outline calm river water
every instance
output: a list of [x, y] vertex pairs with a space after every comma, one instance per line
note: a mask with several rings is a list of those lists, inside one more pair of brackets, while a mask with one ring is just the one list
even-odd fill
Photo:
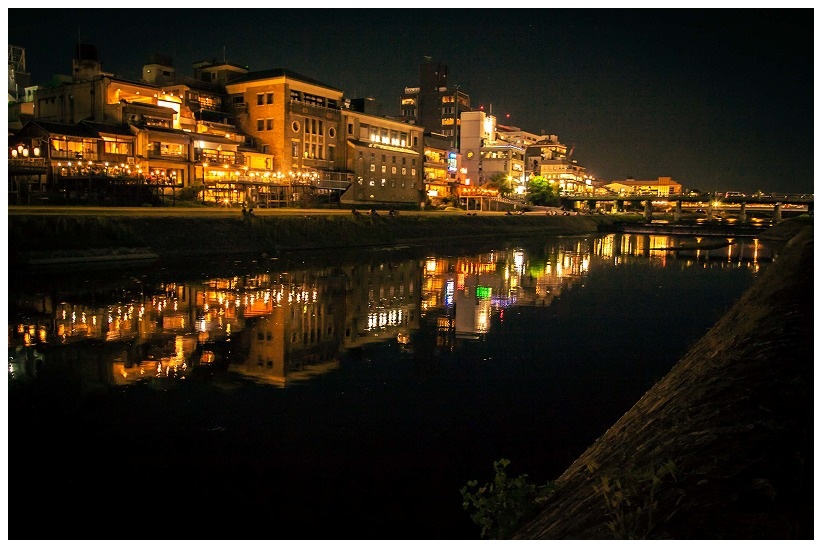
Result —
[[527, 474], [534, 484], [553, 479], [642, 396], [735, 301], [776, 254], [756, 239], [721, 247], [706, 239], [701, 250], [665, 250], [695, 240], [643, 235], [598, 235], [478, 245], [462, 248], [401, 248], [128, 265], [106, 269], [53, 267], [9, 274], [8, 538], [116, 539], [478, 539], [480, 531], [463, 508], [459, 489], [470, 480], [491, 481], [495, 459], [510, 459], [509, 475]]

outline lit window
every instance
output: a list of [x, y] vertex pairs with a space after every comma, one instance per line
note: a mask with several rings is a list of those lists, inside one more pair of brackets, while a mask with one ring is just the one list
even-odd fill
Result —
[[391, 172], [392, 174], [396, 174], [397, 170], [398, 169], [394, 166], [392, 166], [392, 170]]
[[382, 173], [386, 173], [386, 166], [384, 165], [382, 166], [381, 167], [381, 171]]
[[375, 166], [376, 165], [372, 164], [370, 166], [370, 171], [373, 172], [375, 171]]

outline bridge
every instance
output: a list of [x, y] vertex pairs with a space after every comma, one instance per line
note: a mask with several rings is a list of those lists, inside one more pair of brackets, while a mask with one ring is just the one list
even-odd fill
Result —
[[646, 220], [651, 220], [654, 207], [674, 207], [674, 221], [680, 221], [684, 208], [703, 210], [708, 220], [713, 220], [716, 211], [737, 211], [740, 222], [746, 222], [749, 210], [761, 210], [772, 211], [774, 223], [782, 220], [782, 213], [785, 208], [791, 208], [802, 212], [813, 213], [813, 194], [778, 194], [754, 196], [732, 196], [728, 197], [711, 194], [681, 194], [661, 196], [654, 194], [639, 194], [635, 195], [619, 194], [597, 194], [595, 195], [563, 195], [560, 199], [563, 207], [579, 208], [579, 204], [585, 203], [591, 211], [602, 208], [607, 204], [611, 204], [611, 209], [622, 210], [626, 202], [644, 205], [644, 213]]

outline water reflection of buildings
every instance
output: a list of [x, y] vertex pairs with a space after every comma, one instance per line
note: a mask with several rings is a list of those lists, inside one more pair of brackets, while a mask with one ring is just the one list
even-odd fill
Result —
[[283, 386], [338, 368], [340, 350], [417, 329], [419, 275], [416, 260], [396, 263], [376, 263], [332, 270], [317, 270], [218, 278], [192, 283], [161, 283], [152, 288], [143, 287], [143, 294], [131, 300], [98, 306], [68, 299], [56, 305], [48, 292], [17, 297], [14, 303], [20, 318], [9, 327], [9, 369], [13, 377], [24, 378], [44, 374], [56, 377], [71, 375], [93, 385], [119, 385], [158, 379], [183, 379], [194, 370], [225, 369], [263, 383]]
[[47, 290], [12, 296], [9, 335], [9, 370], [13, 379], [40, 376], [70, 377], [88, 387], [130, 384], [143, 381], [172, 382], [186, 378], [194, 371], [224, 369], [261, 382], [283, 387], [338, 368], [340, 351], [368, 343], [391, 340], [407, 343], [423, 321], [434, 326], [438, 348], [452, 348], [459, 340], [483, 338], [506, 309], [518, 306], [549, 306], [569, 288], [583, 281], [595, 265], [606, 263], [617, 266], [643, 260], [662, 267], [674, 259], [682, 267], [717, 268], [749, 268], [755, 271], [773, 257], [773, 251], [754, 239], [735, 242], [687, 242], [667, 236], [616, 234], [587, 238], [553, 238], [538, 251], [514, 248], [461, 257], [432, 256], [424, 260], [381, 261], [375, 260], [339, 267], [216, 278], [200, 282], [143, 284], [139, 291], [119, 292], [119, 298], [59, 297]]
[[652, 262], [664, 267], [668, 260], [676, 259], [683, 262], [686, 268], [698, 264], [705, 268], [748, 268], [758, 273], [762, 263], [771, 262], [774, 256], [773, 248], [765, 246], [758, 238], [714, 238], [696, 237], [688, 238], [648, 234], [610, 234], [595, 239], [593, 251], [596, 256], [613, 260], [615, 264], [621, 264], [639, 257], [651, 258]]
[[590, 263], [590, 244], [584, 240], [568, 240], [547, 246], [543, 257], [530, 256], [524, 249], [502, 250], [470, 257], [429, 257], [423, 265], [422, 311], [435, 317], [439, 333], [438, 340], [441, 346], [450, 346], [453, 338], [480, 338], [488, 332], [494, 313], [515, 306], [546, 306], [567, 287], [586, 274]]
[[597, 262], [611, 262], [618, 265], [641, 261], [664, 267], [671, 260], [678, 260], [683, 267], [699, 266], [703, 268], [749, 268], [756, 272], [763, 262], [772, 260], [772, 251], [757, 240], [719, 241], [687, 240], [664, 235], [630, 234], [612, 234], [591, 238], [552, 239], [540, 252], [513, 249], [463, 257], [429, 257], [422, 265], [422, 313], [435, 321], [437, 329], [437, 344], [444, 348], [453, 347], [456, 338], [480, 338], [488, 332], [491, 318], [497, 313], [504, 315], [504, 309], [515, 306], [548, 306], [570, 287], [583, 281]]

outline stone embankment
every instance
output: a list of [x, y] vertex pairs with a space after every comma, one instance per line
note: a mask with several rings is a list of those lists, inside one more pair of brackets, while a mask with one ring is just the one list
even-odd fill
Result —
[[813, 539], [813, 222], [799, 222], [784, 223], [761, 236], [780, 240], [794, 234], [775, 260], [740, 300], [672, 369], [560, 476], [557, 488], [538, 514], [519, 529], [514, 539]]
[[215, 254], [252, 253], [273, 255], [285, 251], [307, 249], [326, 249], [473, 240], [538, 235], [577, 235], [597, 232], [600, 226], [620, 222], [624, 218], [605, 216], [491, 215], [461, 215], [432, 212], [421, 214], [403, 213], [397, 216], [382, 215], [378, 217], [315, 213], [303, 215], [259, 215], [244, 220], [241, 216], [209, 215], [208, 210], [200, 213], [179, 212], [169, 209], [168, 214], [100, 216], [72, 214], [70, 210], [60, 214], [9, 216], [9, 259], [11, 264], [43, 264], [50, 262], [84, 261], [88, 257], [99, 263], [105, 257], [115, 260], [128, 260], [135, 257], [148, 258], [180, 257]]

